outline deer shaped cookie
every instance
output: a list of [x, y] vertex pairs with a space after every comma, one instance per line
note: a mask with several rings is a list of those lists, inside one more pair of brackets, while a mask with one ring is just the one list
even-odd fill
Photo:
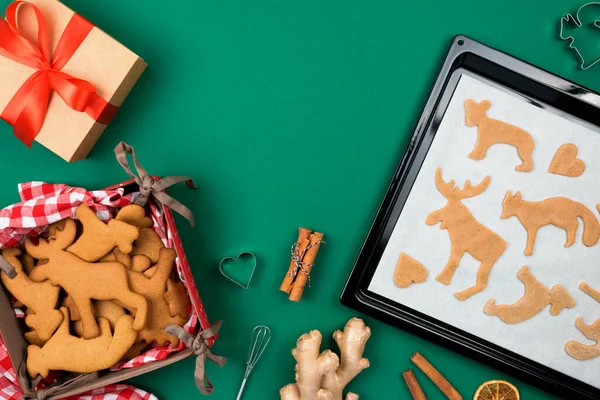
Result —
[[454, 186], [454, 179], [447, 183], [443, 180], [439, 166], [436, 171], [435, 180], [437, 188], [442, 195], [447, 199], [447, 203], [444, 207], [429, 214], [426, 219], [427, 225], [434, 225], [441, 222], [440, 229], [448, 230], [451, 242], [451, 252], [449, 260], [442, 272], [435, 279], [445, 285], [449, 285], [463, 255], [467, 252], [481, 263], [478, 270], [476, 284], [473, 286], [455, 294], [458, 299], [462, 301], [485, 289], [491, 269], [497, 260], [504, 252], [507, 246], [505, 241], [498, 235], [477, 221], [466, 206], [461, 203], [461, 199], [474, 197], [486, 190], [490, 182], [489, 175], [478, 185], [472, 186], [468, 179], [462, 190]]
[[97, 261], [107, 254], [116, 246], [125, 254], [131, 253], [133, 248], [133, 243], [139, 236], [139, 229], [124, 222], [115, 219], [111, 220], [106, 224], [98, 218], [96, 214], [86, 204], [82, 203], [76, 210], [76, 215], [83, 225], [83, 232], [76, 242], [69, 247], [68, 251], [89, 262]]
[[567, 236], [565, 247], [570, 247], [575, 243], [579, 217], [584, 221], [584, 227], [582, 241], [585, 246], [590, 247], [597, 243], [600, 236], [600, 225], [594, 214], [582, 203], [563, 197], [555, 197], [536, 202], [527, 201], [523, 200], [520, 191], [513, 194], [509, 190], [503, 201], [503, 211], [501, 217], [505, 219], [516, 216], [527, 231], [527, 243], [524, 255], [532, 256], [538, 231], [542, 226], [551, 225], [564, 229]]
[[15, 248], [2, 249], [2, 255], [15, 269], [17, 273], [16, 277], [11, 279], [2, 272], [1, 278], [4, 285], [11, 294], [26, 307], [31, 311], [25, 319], [26, 325], [30, 327], [34, 332], [27, 332], [25, 335], [28, 340], [33, 340], [34, 335], [39, 341], [44, 342], [48, 340], [63, 320], [63, 316], [61, 312], [55, 309], [57, 305], [60, 289], [49, 282], [36, 282], [31, 280], [24, 271], [22, 265], [18, 257], [22, 250]]
[[59, 309], [63, 316], [63, 321], [57, 331], [43, 347], [30, 345], [27, 350], [27, 369], [31, 379], [40, 375], [45, 379], [48, 375], [50, 370], [62, 370], [81, 373], [89, 373], [109, 368], [115, 365], [135, 342], [136, 332], [132, 329], [133, 319], [130, 315], [122, 315], [115, 324], [114, 335], [112, 334], [109, 322], [103, 318], [98, 319], [101, 333], [99, 337], [88, 340], [72, 336], [69, 331], [69, 315], [67, 307]]
[[48, 240], [40, 239], [39, 244], [34, 245], [28, 238], [25, 242], [25, 247], [28, 253], [38, 259], [48, 259], [47, 263], [34, 268], [30, 276], [33, 281], [40, 282], [48, 279], [54, 285], [58, 285], [65, 289], [72, 298], [80, 312], [85, 339], [91, 339], [97, 337], [100, 332], [93, 313], [91, 299], [102, 300], [119, 300], [126, 308], [136, 311], [136, 316], [133, 326], [134, 330], [139, 331], [145, 326], [146, 322], [148, 304], [144, 297], [131, 291], [128, 285], [126, 270], [124, 266], [118, 262], [90, 263], [83, 260], [65, 249], [74, 242], [76, 234], [76, 225], [73, 220], [67, 219], [63, 230], [56, 232], [55, 239]]
[[[578, 317], [576, 321], [576, 328], [588, 339], [597, 342], [593, 345], [588, 345], [572, 340], [566, 343], [565, 350], [570, 356], [579, 360], [588, 360], [600, 356], [600, 318], [590, 325], [586, 325], [581, 317]], [[579, 286], [580, 289], [597, 301], [600, 302], [600, 292], [594, 289], [586, 282], [582, 282]]]
[[551, 315], [558, 316], [563, 308], [573, 308], [576, 302], [569, 294], [563, 286], [558, 284], [549, 289], [541, 283], [532, 275], [527, 266], [523, 266], [519, 271], [517, 275], [525, 286], [525, 293], [523, 297], [514, 304], [494, 305], [495, 299], [490, 299], [485, 305], [484, 310], [487, 315], [496, 315], [505, 322], [509, 324], [517, 324], [533, 317], [543, 310], [547, 305], [551, 304], [550, 311]]
[[530, 134], [524, 130], [508, 123], [488, 117], [486, 113], [491, 106], [490, 101], [486, 100], [477, 103], [471, 99], [467, 99], [464, 103], [466, 111], [466, 125], [470, 127], [478, 126], [478, 137], [474, 150], [469, 154], [469, 158], [476, 160], [483, 160], [489, 147], [495, 144], [500, 143], [508, 144], [516, 147], [523, 164], [516, 166], [515, 170], [522, 172], [528, 172], [532, 171], [533, 167], [532, 153], [534, 148], [534, 141]]

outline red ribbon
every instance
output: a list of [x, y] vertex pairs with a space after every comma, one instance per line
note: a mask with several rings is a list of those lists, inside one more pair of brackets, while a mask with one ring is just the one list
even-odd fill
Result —
[[[46, 22], [40, 10], [29, 2], [18, 0], [8, 6], [6, 12], [6, 21], [0, 18], [0, 55], [11, 59], [36, 70], [22, 85], [5, 108], [0, 117], [13, 126], [14, 135], [29, 147], [39, 132], [44, 122], [51, 94], [54, 90], [72, 110], [86, 113], [99, 123], [108, 124], [118, 110], [118, 106], [110, 104], [96, 93], [96, 88], [88, 82], [74, 77], [61, 71], [93, 28], [93, 24], [77, 14], [73, 15], [62, 35], [51, 58], [49, 48], [49, 36]], [[35, 14], [38, 27], [36, 44], [24, 36], [19, 29], [17, 22], [18, 10], [23, 6], [31, 6]]]

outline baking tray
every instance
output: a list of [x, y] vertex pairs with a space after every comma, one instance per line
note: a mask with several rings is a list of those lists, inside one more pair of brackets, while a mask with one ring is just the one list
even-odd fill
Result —
[[[600, 202], [600, 185], [590, 185], [595, 175], [594, 160], [600, 148], [600, 95], [460, 34], [454, 38], [440, 72], [390, 184], [341, 296], [343, 304], [471, 357], [561, 397], [572, 399], [600, 399], [600, 390], [593, 377], [600, 375], [600, 359], [581, 361], [570, 359], [561, 346], [553, 352], [551, 344], [563, 330], [551, 327], [566, 326], [563, 344], [570, 339], [591, 345], [575, 328], [575, 319], [580, 315], [588, 325], [600, 317], [600, 305], [577, 289], [576, 280], [585, 280], [596, 289], [600, 289], [600, 270], [595, 271], [596, 259], [600, 259], [600, 244], [588, 249], [581, 244], [581, 222], [577, 236], [577, 245], [564, 250], [564, 233], [543, 228], [538, 235], [534, 257], [523, 256], [526, 232], [515, 218], [500, 221], [502, 197], [491, 200], [491, 195], [507, 188], [507, 180], [496, 182], [498, 174], [514, 177], [514, 190], [522, 190], [525, 199], [537, 201], [573, 187], [574, 178], [560, 177], [546, 173], [553, 152], [546, 150], [568, 140], [578, 143], [581, 157], [590, 161], [579, 187], [586, 188], [583, 202], [596, 213], [593, 200]], [[474, 185], [487, 175], [493, 176], [485, 197], [463, 200], [478, 220], [487, 226], [492, 225], [509, 244], [503, 266], [495, 265], [487, 289], [461, 303], [452, 294], [474, 283], [478, 263], [464, 255], [452, 285], [447, 287], [433, 279], [444, 266], [449, 254], [448, 232], [436, 226], [423, 225], [414, 230], [402, 231], [402, 221], [411, 221], [409, 216], [418, 212], [414, 199], [430, 212], [445, 206], [445, 199], [436, 191], [432, 163], [442, 165], [444, 180], [455, 179], [459, 187], [469, 178]], [[465, 97], [465, 93], [472, 93], [478, 102], [489, 95], [494, 98], [488, 115], [512, 123], [531, 132], [543, 121], [549, 130], [536, 138], [543, 150], [534, 150], [535, 172], [531, 182], [524, 178], [527, 174], [513, 170], [520, 163], [515, 150], [506, 146], [493, 146], [483, 161], [469, 160], [466, 152], [453, 154], [452, 147], [463, 145], [469, 147], [475, 143], [478, 128], [467, 128], [462, 114], [462, 126], [458, 127], [451, 111], [456, 108], [456, 96]], [[506, 325], [498, 318], [485, 315], [482, 308], [489, 298], [496, 297], [496, 303], [512, 303], [523, 295], [523, 286], [516, 277], [516, 270], [527, 263], [534, 274], [544, 285], [563, 284], [577, 301], [575, 308], [563, 310], [558, 317], [550, 316], [547, 307], [532, 319], [516, 325]], [[382, 272], [393, 285], [393, 268], [391, 264], [406, 247], [421, 255], [416, 260], [430, 257], [430, 263], [424, 263], [430, 273], [426, 282], [406, 289], [391, 290], [381, 278]], [[481, 321], [498, 329], [499, 333], [477, 331], [477, 323], [470, 320]], [[579, 278], [568, 261], [578, 259], [572, 254], [582, 254]], [[425, 178], [434, 192], [422, 192]], [[462, 320], [455, 316], [457, 308], [466, 312]], [[442, 304], [436, 294], [447, 296]], [[423, 248], [428, 245], [434, 247], [425, 254]], [[510, 101], [514, 101], [513, 110], [507, 110]], [[564, 274], [557, 269], [565, 262]], [[425, 287], [429, 287], [426, 295], [421, 295]], [[455, 141], [449, 139], [452, 134], [457, 135]], [[499, 288], [499, 280], [507, 285]], [[449, 163], [454, 156], [457, 163]]]

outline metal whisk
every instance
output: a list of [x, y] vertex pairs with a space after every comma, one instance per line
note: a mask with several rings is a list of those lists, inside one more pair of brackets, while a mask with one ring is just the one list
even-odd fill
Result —
[[271, 338], [271, 332], [270, 328], [264, 325], [260, 325], [253, 328], [248, 356], [247, 365], [242, 383], [236, 400], [240, 400], [249, 376], [255, 366], [265, 350]]

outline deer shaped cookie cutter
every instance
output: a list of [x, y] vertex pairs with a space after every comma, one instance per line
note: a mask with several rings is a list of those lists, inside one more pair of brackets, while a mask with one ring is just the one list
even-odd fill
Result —
[[429, 214], [425, 222], [429, 225], [434, 225], [441, 222], [440, 229], [448, 230], [451, 242], [451, 252], [449, 260], [442, 272], [435, 279], [445, 285], [449, 285], [456, 271], [462, 257], [467, 252], [481, 263], [479, 267], [475, 285], [455, 294], [458, 299], [463, 301], [486, 288], [488, 279], [491, 269], [497, 260], [505, 251], [507, 244], [501, 237], [477, 221], [466, 206], [460, 202], [463, 199], [477, 196], [487, 189], [491, 178], [488, 176], [479, 184], [473, 187], [468, 179], [463, 188], [459, 189], [453, 180], [447, 183], [443, 180], [439, 166], [436, 171], [435, 180], [438, 191], [447, 199], [447, 203], [444, 207]]
[[[559, 37], [563, 40], [568, 41], [569, 47], [573, 49], [576, 53], [581, 62], [579, 67], [583, 70], [589, 69], [600, 61], [600, 57], [594, 61], [586, 65], [587, 62], [579, 48], [576, 44], [576, 40], [574, 36], [575, 32], [583, 27], [590, 29], [600, 29], [600, 19], [597, 18], [600, 16], [600, 2], [589, 2], [581, 6], [574, 15], [568, 14], [560, 19], [559, 28]], [[586, 14], [586, 10], [591, 12]]]
[[126, 268], [118, 262], [104, 262], [100, 264], [90, 263], [65, 250], [75, 241], [77, 228], [74, 220], [66, 219], [63, 230], [57, 229], [53, 240], [40, 239], [39, 244], [34, 245], [28, 237], [25, 242], [26, 251], [37, 259], [48, 259], [47, 263], [36, 267], [30, 274], [30, 279], [37, 282], [41, 282], [47, 279], [54, 285], [63, 287], [72, 297], [80, 312], [84, 339], [93, 339], [101, 334], [92, 309], [91, 299], [102, 300], [118, 300], [127, 308], [136, 311], [133, 329], [138, 332], [143, 329], [146, 323], [148, 305], [146, 299], [142, 296], [129, 290]]

